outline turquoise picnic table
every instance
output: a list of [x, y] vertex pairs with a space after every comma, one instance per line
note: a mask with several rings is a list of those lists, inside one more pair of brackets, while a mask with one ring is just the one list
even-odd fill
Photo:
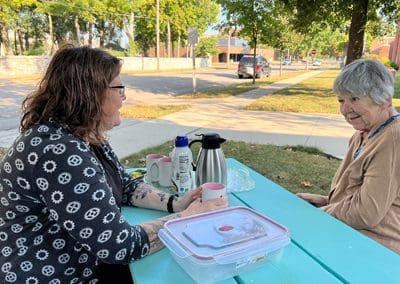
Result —
[[[229, 194], [229, 206], [246, 206], [259, 212], [285, 226], [290, 230], [291, 242], [284, 249], [283, 255], [279, 260], [268, 263], [258, 268], [220, 282], [221, 284], [236, 283], [311, 283], [400, 283], [400, 277], [398, 273], [400, 266], [400, 256], [370, 239], [338, 220], [303, 201], [290, 192], [234, 159], [227, 159], [228, 167], [242, 167], [247, 169], [255, 182], [255, 188], [250, 191]], [[196, 283], [190, 277], [173, 259], [166, 248], [129, 265], [135, 284], [155, 284]], [[122, 210], [124, 216], [132, 224], [136, 224], [166, 215], [167, 213], [148, 209], [125, 207]]]
[[[255, 189], [247, 192], [233, 193], [235, 197], [251, 208], [273, 219], [289, 228], [292, 241], [295, 245], [338, 279], [345, 283], [400, 283], [400, 256], [330, 215], [304, 201], [285, 189], [234, 159], [227, 159], [228, 167], [246, 167], [250, 172], [251, 176], [255, 181]], [[247, 284], [251, 280], [262, 280], [254, 273], [239, 275]], [[310, 269], [304, 265], [305, 270]]]

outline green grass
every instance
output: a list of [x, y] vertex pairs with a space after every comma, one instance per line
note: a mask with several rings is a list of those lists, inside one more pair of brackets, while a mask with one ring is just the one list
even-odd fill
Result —
[[156, 118], [170, 114], [176, 112], [187, 109], [192, 106], [188, 104], [181, 104], [179, 105], [138, 105], [124, 106], [121, 110], [121, 116], [124, 118], [145, 118], [149, 119]]
[[332, 89], [334, 80], [338, 74], [340, 70], [327, 70], [311, 78], [305, 80], [296, 85], [273, 94], [259, 99], [243, 109], [250, 110], [280, 111], [289, 112], [304, 112], [327, 113], [339, 113], [338, 103], [336, 97], [333, 93]]
[[398, 74], [397, 73], [395, 78], [394, 85], [394, 98], [399, 99], [400, 99], [400, 75]]
[[[270, 145], [250, 144], [248, 143], [227, 141], [222, 147], [226, 157], [233, 157], [292, 192], [309, 192], [323, 194], [327, 194], [330, 188], [330, 184], [334, 174], [339, 165], [340, 161], [321, 153], [318, 149], [300, 146], [287, 146], [283, 147]], [[337, 113], [337, 102], [332, 92], [332, 87], [335, 76], [338, 74], [338, 70], [331, 70], [322, 73], [314, 78], [308, 79], [297, 85], [278, 93], [259, 100], [254, 104], [253, 109], [267, 109], [266, 105], [275, 104], [274, 108], [268, 110], [285, 111], [290, 110], [294, 111], [327, 112], [323, 109], [329, 109], [333, 113]], [[166, 106], [155, 106], [140, 105], [123, 108], [124, 117], [146, 117], [150, 118], [157, 117], [176, 111], [190, 107], [190, 105]], [[122, 163], [127, 167], [144, 167], [146, 153], [159, 153], [168, 154], [173, 148], [173, 140], [156, 147], [149, 148], [123, 159]], [[215, 96], [211, 90], [207, 92], [209, 97], [219, 96], [218, 92], [227, 93], [231, 95], [235, 95], [251, 87], [249, 83], [245, 83], [229, 87], [223, 90], [215, 91]], [[394, 105], [400, 108], [400, 76], [396, 76], [395, 85]], [[199, 145], [193, 145], [193, 156], [196, 157]], [[0, 147], [0, 159], [5, 155], [6, 149]], [[261, 81], [257, 81], [257, 84], [266, 84]], [[285, 79], [280, 77], [276, 80]]]
[[[341, 70], [327, 70], [311, 78], [307, 79], [296, 85], [280, 91], [268, 96], [263, 97], [242, 109], [249, 110], [274, 111], [283, 112], [323, 113], [339, 114], [339, 106], [335, 95], [332, 90], [334, 81]], [[395, 95], [393, 100], [393, 104], [399, 111], [400, 107], [400, 76], [397, 76], [395, 82]]]
[[265, 78], [260, 79], [256, 79], [255, 84], [252, 84], [252, 80], [245, 80], [247, 81], [242, 83], [231, 85], [226, 87], [209, 89], [204, 91], [198, 92], [195, 94], [184, 94], [176, 97], [182, 99], [188, 99], [211, 98], [220, 98], [232, 96], [235, 96], [254, 89], [271, 84], [275, 82], [297, 76], [304, 73], [309, 72], [304, 70], [293, 72], [286, 72], [281, 75], [283, 76], [276, 76]]
[[[301, 192], [309, 192], [321, 194], [328, 194], [330, 188], [330, 184], [334, 174], [339, 165], [340, 161], [324, 154], [315, 148], [299, 146], [277, 146], [269, 145], [253, 144], [229, 141], [223, 144], [222, 148], [226, 157], [233, 157], [268, 178], [285, 188], [294, 193]], [[169, 141], [161, 145], [143, 150], [133, 155], [126, 157], [121, 161], [125, 167], [145, 167], [145, 156], [149, 153], [161, 153], [167, 155], [173, 148], [173, 141]], [[193, 145], [193, 157], [195, 158], [199, 149], [199, 145]], [[6, 152], [6, 149], [0, 147], [0, 161]], [[303, 167], [306, 163], [307, 167]]]
[[[340, 161], [336, 159], [329, 157], [315, 148], [304, 147], [300, 146], [296, 147], [290, 146], [283, 147], [279, 146], [254, 144], [239, 142], [227, 141], [222, 147], [226, 157], [232, 157], [236, 159], [292, 192], [304, 192], [304, 191], [322, 194], [327, 194], [330, 188], [330, 184], [334, 174], [339, 165]], [[145, 156], [149, 153], [161, 153], [167, 155], [173, 148], [173, 141], [170, 141], [156, 147], [149, 148], [125, 158], [122, 162], [126, 167], [145, 167]], [[193, 145], [193, 156], [197, 157], [198, 145]]]

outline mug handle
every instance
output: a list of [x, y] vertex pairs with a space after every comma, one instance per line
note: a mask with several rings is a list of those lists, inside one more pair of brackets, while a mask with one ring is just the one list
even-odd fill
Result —
[[156, 181], [158, 180], [159, 172], [159, 168], [158, 161], [155, 161], [151, 164], [149, 172], [151, 182]]

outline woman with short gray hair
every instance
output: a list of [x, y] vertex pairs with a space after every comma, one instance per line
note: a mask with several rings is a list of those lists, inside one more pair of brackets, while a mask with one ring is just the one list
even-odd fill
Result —
[[396, 252], [400, 254], [400, 176], [398, 172], [400, 168], [400, 116], [392, 104], [392, 98], [394, 94], [394, 78], [387, 68], [380, 62], [369, 59], [359, 59], [346, 66], [335, 80], [333, 89], [337, 96], [340, 107], [340, 112], [356, 131], [350, 140], [348, 151], [333, 179], [329, 196], [325, 196], [308, 193], [299, 193], [298, 196], [311, 203]]

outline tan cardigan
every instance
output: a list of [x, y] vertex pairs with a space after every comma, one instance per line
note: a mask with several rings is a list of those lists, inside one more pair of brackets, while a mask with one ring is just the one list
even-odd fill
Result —
[[354, 160], [354, 153], [361, 141], [361, 132], [356, 132], [350, 140], [348, 151], [332, 182], [328, 205], [320, 208], [387, 247], [400, 254], [400, 118], [387, 126], [373, 138], [367, 141], [363, 147], [358, 157]]

